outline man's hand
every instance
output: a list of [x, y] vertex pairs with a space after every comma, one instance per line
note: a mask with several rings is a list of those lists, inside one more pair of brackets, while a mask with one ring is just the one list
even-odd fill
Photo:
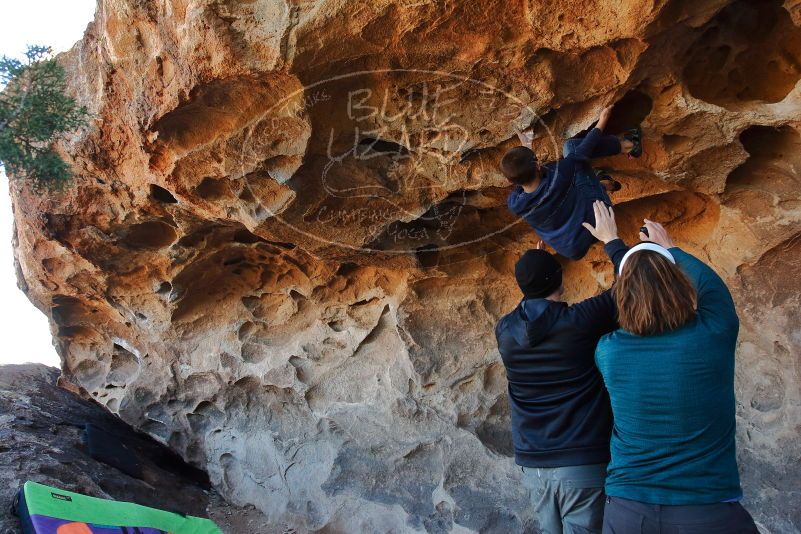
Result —
[[639, 237], [641, 241], [649, 241], [657, 244], [669, 249], [675, 246], [675, 245], [664, 227], [660, 224], [644, 218], [644, 225], [648, 231], [648, 235], [646, 235], [642, 232], [639, 233]]
[[607, 124], [610, 117], [613, 106], [607, 106], [602, 109], [597, 122], [596, 127], [600, 129], [600, 130], [604, 130]]
[[587, 229], [594, 237], [606, 244], [618, 238], [618, 232], [612, 207], [608, 207], [601, 201], [595, 201], [593, 207], [595, 218], [595, 227], [587, 222], [582, 223], [583, 227]]

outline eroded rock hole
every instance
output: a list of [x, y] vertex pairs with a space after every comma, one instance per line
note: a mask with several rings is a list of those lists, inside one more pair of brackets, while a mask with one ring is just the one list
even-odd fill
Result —
[[437, 266], [439, 259], [439, 247], [434, 244], [428, 244], [417, 248], [415, 254], [419, 265], [423, 268], [431, 268]]
[[237, 256], [223, 261], [223, 266], [232, 266], [241, 264], [245, 262], [246, 260], [247, 259], [243, 256]]
[[347, 276], [358, 270], [359, 266], [355, 263], [351, 262], [343, 262], [338, 268], [335, 275], [342, 276]]
[[[234, 242], [247, 245], [258, 243], [262, 243], [286, 250], [293, 250], [297, 246], [294, 244], [286, 242], [274, 241], [263, 238], [245, 229], [240, 229], [233, 234], [232, 239]], [[275, 252], [277, 255], [278, 251]]]
[[689, 90], [696, 98], [725, 107], [735, 107], [739, 104], [750, 102], [778, 102], [785, 98], [801, 77], [801, 30], [795, 26], [779, 0], [739, 0], [726, 7], [711, 21], [689, 51], [684, 76]]
[[[792, 128], [788, 126], [779, 128], [760, 126], [753, 126], [743, 131], [739, 139], [749, 156], [748, 160], [733, 171], [727, 179], [726, 190], [727, 195], [742, 190], [760, 190], [772, 195], [777, 195], [780, 200], [798, 200], [801, 195], [801, 178], [798, 173], [801, 168], [801, 136]], [[746, 212], [752, 211], [744, 205]]]
[[[72, 372], [79, 384], [88, 390], [93, 390], [97, 388], [103, 383], [104, 373], [103, 365], [99, 361], [87, 359], [80, 362], [72, 368]], [[93, 392], [95, 396], [98, 394]]]
[[171, 147], [174, 151], [182, 152], [207, 143], [226, 133], [238, 130], [263, 113], [269, 107], [271, 88], [258, 80], [243, 77], [217, 80], [193, 89], [188, 100], [159, 120], [154, 129], [158, 132], [158, 143]]
[[290, 365], [292, 365], [296, 372], [296, 376], [299, 381], [303, 383], [307, 383], [310, 379], [310, 375], [308, 371], [306, 362], [304, 359], [297, 356], [290, 356], [289, 361]]
[[394, 324], [390, 319], [390, 314], [391, 310], [389, 304], [386, 304], [383, 309], [376, 325], [359, 344], [355, 352], [357, 352], [364, 347], [374, 342], [378, 339], [382, 332], [389, 328], [394, 328]]
[[237, 368], [237, 359], [232, 355], [228, 353], [222, 353], [220, 356], [220, 363], [222, 368], [230, 370]]
[[[756, 308], [767, 306], [778, 308], [792, 302], [798, 302], [799, 288], [801, 284], [801, 253], [801, 232], [764, 253], [753, 265], [741, 266], [738, 270], [742, 277], [745, 299], [749, 306]], [[791, 317], [787, 327], [794, 332], [798, 332], [801, 325], [801, 317], [796, 313]]]
[[75, 324], [86, 313], [82, 304], [77, 298], [66, 296], [57, 296], [53, 298], [53, 305], [51, 308], [51, 315], [55, 323], [61, 326], [70, 326]]
[[156, 293], [160, 295], [166, 295], [170, 293], [172, 289], [172, 285], [169, 281], [165, 281], [160, 283], [156, 290]]
[[258, 202], [252, 191], [251, 191], [249, 187], [243, 187], [238, 196], [239, 199], [248, 204], [258, 204]]
[[[436, 261], [439, 266], [482, 255], [495, 250], [513, 227], [514, 216], [505, 207], [506, 191], [500, 188], [487, 188], [480, 191], [457, 190], [440, 202], [431, 206], [425, 213], [413, 220], [391, 222], [366, 245], [371, 248], [379, 250], [414, 251], [417, 259], [431, 265]], [[468, 247], [458, 247], [456, 251], [452, 245], [461, 245], [469, 242], [473, 244]], [[433, 247], [439, 247], [439, 256], [435, 255]]]
[[279, 155], [268, 159], [263, 162], [262, 167], [269, 175], [271, 178], [280, 184], [283, 184], [290, 180], [293, 175], [302, 164], [302, 157], [298, 156], [293, 156]]
[[340, 320], [334, 320], [327, 323], [328, 327], [335, 332], [339, 333], [344, 331], [347, 327], [344, 321]]
[[60, 326], [58, 329], [58, 336], [74, 341], [84, 339], [84, 340], [98, 337], [98, 333], [94, 330], [84, 326]]
[[775, 372], [770, 374], [762, 375], [756, 386], [749, 405], [756, 410], [765, 413], [773, 412], [779, 410], [784, 403], [785, 397], [785, 388], [784, 381], [780, 375]]
[[618, 134], [635, 127], [641, 124], [650, 113], [653, 107], [653, 102], [650, 96], [638, 90], [632, 90], [627, 93], [618, 101], [614, 105], [610, 119], [605, 132], [612, 134]]
[[248, 321], [241, 326], [238, 331], [238, 337], [240, 341], [244, 341], [248, 339], [252, 336], [254, 332], [258, 330], [258, 326], [255, 323]]
[[507, 395], [501, 394], [493, 405], [485, 419], [476, 427], [475, 434], [486, 447], [497, 454], [510, 457], [514, 457], [514, 449], [510, 427], [508, 423], [510, 416]]
[[[492, 157], [493, 153], [499, 149], [493, 145], [488, 147], [473, 147], [466, 150], [460, 155], [459, 163], [464, 164], [479, 160], [484, 156]], [[480, 132], [479, 135], [483, 135]], [[482, 130], [483, 132], [487, 130]]]
[[177, 237], [176, 230], [170, 225], [162, 221], [155, 220], [141, 223], [135, 224], [128, 228], [122, 239], [123, 244], [134, 249], [158, 249], [166, 247], [176, 241]]
[[224, 417], [223, 412], [213, 403], [209, 401], [202, 401], [196, 407], [192, 413], [187, 414], [187, 419], [193, 432], [196, 434], [202, 435], [219, 425]]
[[165, 424], [159, 421], [149, 419], [142, 425], [142, 429], [149, 434], [157, 436], [162, 439], [166, 440], [167, 436], [168, 430]]
[[177, 241], [176, 245], [180, 247], [193, 248], [199, 247], [206, 239], [208, 233], [200, 232], [194, 232], [184, 236]]
[[150, 184], [150, 196], [154, 199], [160, 202], [169, 204], [173, 204], [178, 202], [176, 198], [166, 189], [162, 187], [155, 184]]
[[113, 385], [126, 385], [138, 373], [139, 367], [139, 362], [137, 357], [132, 353], [117, 343], [114, 342], [110, 368], [106, 380]]
[[248, 341], [242, 345], [241, 354], [242, 360], [247, 363], [257, 364], [265, 360], [268, 356], [267, 347], [259, 343]]
[[695, 139], [689, 136], [674, 134], [669, 134], [662, 137], [663, 146], [669, 153], [676, 152], [686, 152], [695, 143]]
[[409, 149], [398, 143], [378, 138], [364, 138], [359, 141], [359, 150], [361, 155], [374, 154], [396, 154], [400, 156], [409, 154]]
[[216, 179], [210, 177], [206, 177], [201, 182], [194, 190], [197, 195], [203, 199], [213, 201], [231, 195], [231, 191], [226, 178]]
[[237, 230], [233, 236], [233, 241], [238, 243], [245, 244], [253, 244], [258, 242], [263, 241], [260, 237], [252, 233], [247, 230]]

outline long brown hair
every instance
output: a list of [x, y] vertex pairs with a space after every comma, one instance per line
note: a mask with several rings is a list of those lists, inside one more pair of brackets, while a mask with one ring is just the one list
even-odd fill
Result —
[[697, 297], [696, 290], [682, 269], [658, 253], [650, 251], [641, 251], [632, 255], [627, 261], [622, 272], [613, 288], [613, 293], [617, 306], [619, 323], [622, 328], [631, 333], [642, 336], [656, 335], [676, 329], [693, 319], [696, 315]]

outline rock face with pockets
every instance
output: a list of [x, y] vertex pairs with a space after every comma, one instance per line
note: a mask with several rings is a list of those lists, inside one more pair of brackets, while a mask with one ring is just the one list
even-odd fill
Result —
[[[95, 20], [72, 50], [62, 56], [72, 94], [93, 113], [90, 126], [59, 144], [77, 175], [73, 187], [59, 193], [39, 193], [13, 183], [19, 284], [50, 320], [64, 379], [209, 473], [216, 488], [235, 505], [255, 505], [275, 526], [301, 532], [527, 532], [537, 528], [512, 458], [505, 374], [494, 343], [494, 323], [520, 299], [511, 273], [517, 256], [539, 240], [504, 207], [509, 188], [497, 168], [503, 152], [517, 143], [515, 131], [533, 124], [540, 160], [558, 157], [563, 140], [589, 127], [604, 103], [617, 101], [608, 130], [614, 133], [642, 123], [645, 154], [637, 160], [618, 156], [597, 162], [624, 185], [613, 197], [623, 238], [633, 241], [643, 216], [665, 223], [679, 245], [713, 265], [733, 290], [741, 320], [737, 367], [739, 453], [747, 504], [766, 533], [800, 531], [801, 321], [798, 314], [801, 265], [801, 6], [795, 0], [672, 0], [623, 2], [412, 1], [100, 0]], [[580, 262], [565, 262], [566, 293], [572, 301], [595, 294], [612, 282], [611, 268], [598, 246]]]

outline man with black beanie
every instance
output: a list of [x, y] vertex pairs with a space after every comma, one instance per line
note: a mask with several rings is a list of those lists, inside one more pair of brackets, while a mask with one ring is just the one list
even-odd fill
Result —
[[[562, 301], [562, 268], [553, 255], [538, 249], [525, 252], [515, 266], [515, 278], [524, 297], [516, 309], [501, 319], [496, 326], [496, 336], [500, 353], [506, 369], [516, 463], [521, 467], [523, 482], [529, 488], [533, 505], [543, 534], [601, 532], [604, 506], [604, 485], [612, 424], [612, 418], [608, 395], [594, 361], [595, 348], [599, 338], [617, 328], [615, 306], [610, 290], [574, 305]], [[622, 241], [616, 239], [604, 247], [616, 266], [626, 249]]]

